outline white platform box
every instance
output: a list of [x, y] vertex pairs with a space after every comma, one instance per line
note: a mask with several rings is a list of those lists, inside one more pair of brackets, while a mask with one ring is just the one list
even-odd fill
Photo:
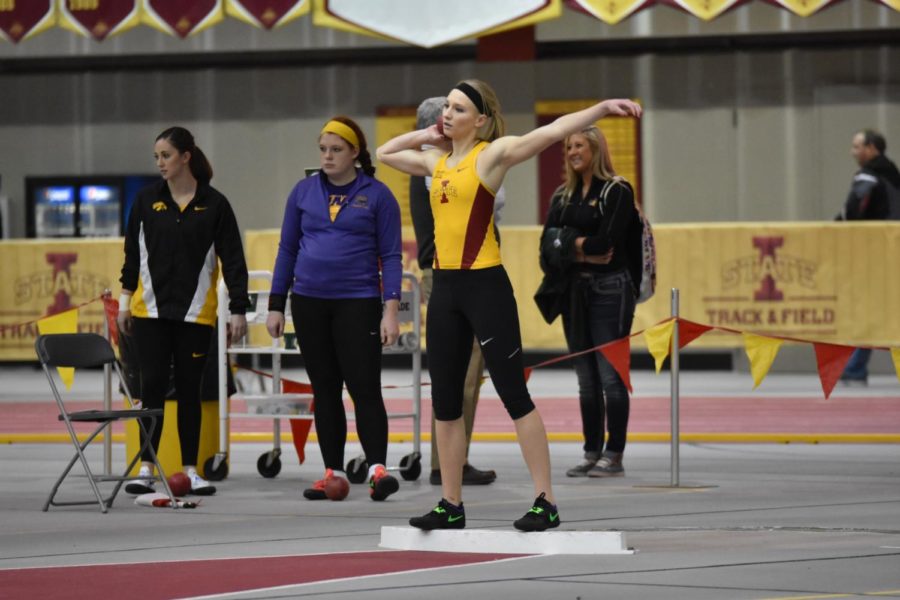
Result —
[[565, 531], [525, 532], [470, 529], [424, 531], [411, 527], [393, 527], [383, 526], [379, 547], [402, 550], [505, 554], [535, 554], [614, 555], [634, 554], [634, 549], [628, 549], [623, 532], [607, 531]]

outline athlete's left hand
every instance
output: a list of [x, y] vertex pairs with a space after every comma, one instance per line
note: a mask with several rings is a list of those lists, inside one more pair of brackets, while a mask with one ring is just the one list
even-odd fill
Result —
[[398, 318], [396, 312], [385, 310], [383, 317], [382, 317], [380, 329], [381, 335], [381, 344], [386, 347], [393, 345], [399, 337], [399, 327]]

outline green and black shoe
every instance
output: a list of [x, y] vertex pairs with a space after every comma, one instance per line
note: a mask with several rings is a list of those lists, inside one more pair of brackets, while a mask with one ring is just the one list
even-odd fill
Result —
[[428, 513], [420, 517], [414, 517], [409, 520], [409, 524], [414, 527], [427, 531], [439, 529], [461, 529], [465, 527], [465, 514], [463, 505], [455, 506], [442, 498], [436, 507]]
[[545, 498], [543, 491], [536, 499], [531, 509], [521, 518], [514, 522], [514, 527], [519, 530], [525, 532], [537, 532], [552, 528], [556, 528], [560, 525], [560, 521], [558, 509], [555, 505], [549, 503]]

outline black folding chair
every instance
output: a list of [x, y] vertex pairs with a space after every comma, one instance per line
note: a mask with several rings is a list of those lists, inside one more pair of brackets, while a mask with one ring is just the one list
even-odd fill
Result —
[[[57, 491], [77, 461], [81, 461], [91, 487], [103, 513], [112, 505], [123, 483], [146, 478], [129, 475], [145, 450], [149, 450], [158, 475], [154, 479], [160, 480], [170, 500], [170, 506], [176, 508], [177, 504], [167, 481], [163, 470], [151, 445], [151, 436], [164, 409], [146, 409], [136, 408], [123, 374], [117, 362], [113, 349], [104, 337], [92, 333], [42, 335], [38, 337], [35, 343], [36, 352], [48, 380], [60, 412], [59, 417], [65, 424], [76, 452], [56, 482], [42, 510], [47, 511], [49, 506], [86, 505], [95, 501], [54, 501]], [[52, 368], [57, 367], [92, 368], [107, 365], [111, 365], [118, 377], [130, 408], [119, 410], [88, 410], [72, 412], [68, 411], [54, 379]], [[112, 435], [112, 422], [136, 420], [144, 441], [121, 476], [93, 474], [83, 450], [105, 429], [107, 435]], [[98, 423], [95, 430], [81, 443], [78, 439], [73, 423]], [[103, 498], [97, 483], [110, 481], [118, 482], [109, 497]], [[145, 428], [142, 419], [149, 420], [149, 428]]]

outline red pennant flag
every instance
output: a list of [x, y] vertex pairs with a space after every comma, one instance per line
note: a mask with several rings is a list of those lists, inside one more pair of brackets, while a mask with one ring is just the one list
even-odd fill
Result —
[[15, 43], [37, 34], [52, 26], [56, 22], [55, 0], [31, 0], [26, 2], [22, 1], [16, 2], [0, 2], [0, 6], [4, 7], [0, 11], [0, 34]]
[[714, 327], [678, 318], [679, 328], [679, 349], [686, 347], [691, 342], [712, 329]]
[[844, 370], [846, 364], [855, 349], [849, 346], [838, 345], [823, 343], [813, 343], [816, 355], [818, 370], [823, 391], [827, 400]]
[[119, 310], [118, 301], [111, 297], [103, 296], [102, 301], [104, 306], [104, 310], [110, 334], [110, 340], [113, 345], [118, 345], [118, 337], [117, 318]]
[[626, 386], [629, 391], [633, 393], [632, 386], [630, 380], [630, 336], [601, 345], [599, 350], [615, 369]]
[[[303, 464], [305, 460], [305, 446], [312, 424], [312, 420], [304, 419], [290, 419], [293, 443], [299, 459], [299, 463]], [[282, 379], [282, 393], [291, 393], [312, 394], [313, 390], [310, 384], [290, 380], [286, 379]], [[310, 411], [312, 412], [314, 408], [314, 403], [310, 403]]]

